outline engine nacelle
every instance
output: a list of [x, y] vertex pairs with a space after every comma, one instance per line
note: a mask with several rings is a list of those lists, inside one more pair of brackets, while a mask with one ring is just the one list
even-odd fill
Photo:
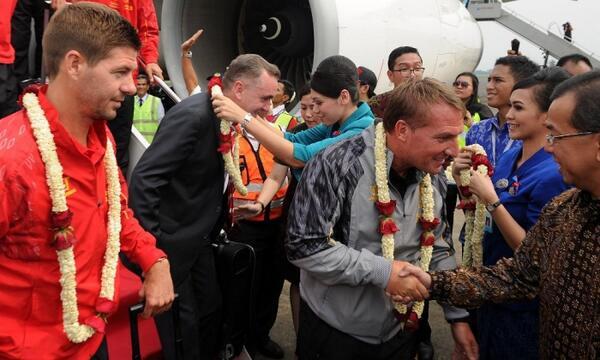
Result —
[[279, 66], [284, 77], [300, 88], [321, 60], [331, 55], [340, 54], [347, 56], [357, 64], [370, 68], [379, 76], [378, 93], [392, 88], [386, 74], [388, 53], [395, 47], [409, 45], [418, 48], [424, 60], [425, 75], [451, 82], [458, 73], [475, 69], [481, 57], [483, 43], [480, 28], [459, 0], [375, 0], [371, 1], [355, 0], [156, 0], [157, 10], [162, 6], [161, 19], [161, 50], [168, 72], [179, 96], [187, 96], [181, 72], [181, 57], [180, 44], [200, 28], [206, 29], [202, 39], [195, 45], [193, 60], [201, 82], [213, 72], [221, 72], [237, 54], [250, 52], [257, 53]]

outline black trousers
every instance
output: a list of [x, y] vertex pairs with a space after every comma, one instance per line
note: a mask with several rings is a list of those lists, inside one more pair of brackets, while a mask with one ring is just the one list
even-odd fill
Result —
[[415, 358], [418, 340], [416, 333], [405, 332], [401, 331], [391, 339], [381, 344], [368, 344], [330, 326], [317, 316], [303, 300], [301, 304], [299, 330], [297, 342], [297, 352], [299, 360], [311, 360], [315, 359], [326, 360], [411, 360]]
[[281, 218], [275, 220], [258, 222], [250, 221], [240, 221], [232, 229], [229, 236], [231, 240], [247, 244], [253, 247], [255, 252], [255, 277], [252, 301], [253, 316], [251, 320], [250, 331], [248, 338], [247, 349], [252, 354], [269, 340], [269, 333], [276, 320], [279, 302], [279, 298], [283, 285], [283, 256], [281, 252], [280, 238], [283, 234], [282, 227], [283, 222]]
[[[18, 0], [11, 21], [11, 42], [15, 52], [14, 70], [18, 82], [31, 78], [38, 78], [41, 76], [42, 52], [42, 42], [44, 14], [44, 0]], [[31, 35], [31, 22], [33, 18], [34, 24], [34, 33], [36, 42], [35, 53], [33, 54], [34, 60], [34, 68], [30, 72], [29, 63], [29, 55]]]
[[19, 110], [19, 107], [17, 103], [18, 92], [17, 91], [17, 83], [12, 64], [0, 64], [0, 119], [13, 113]]
[[109, 359], [107, 342], [105, 336], [100, 346], [96, 352], [92, 357], [91, 360], [107, 360]]
[[133, 122], [134, 104], [134, 96], [126, 96], [121, 106], [117, 111], [116, 118], [108, 121], [108, 126], [116, 143], [116, 153], [117, 163], [122, 172], [125, 177], [129, 163], [129, 156], [128, 149], [130, 141], [131, 131]]
[[[176, 286], [175, 292], [179, 294], [180, 326], [184, 351], [183, 358], [187, 360], [198, 359], [215, 359], [219, 350], [219, 336], [222, 323], [222, 315], [220, 305], [214, 306], [207, 306], [206, 297], [217, 296], [219, 305], [221, 297], [218, 287], [214, 289], [218, 294], [205, 295], [209, 286], [207, 279], [212, 275], [204, 273], [211, 268], [213, 272], [212, 276], [216, 276], [216, 268], [214, 262], [213, 250], [209, 245], [205, 251], [201, 251], [188, 277], [181, 283]], [[170, 311], [155, 317], [155, 320], [163, 351], [164, 359], [171, 360], [176, 358], [175, 335], [172, 312]]]

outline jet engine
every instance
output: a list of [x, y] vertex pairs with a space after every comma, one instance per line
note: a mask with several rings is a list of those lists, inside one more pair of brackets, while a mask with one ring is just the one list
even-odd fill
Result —
[[387, 58], [391, 50], [399, 46], [408, 45], [418, 48], [424, 60], [425, 75], [445, 81], [452, 81], [457, 74], [463, 71], [471, 71], [478, 65], [482, 52], [482, 34], [477, 24], [459, 0], [371, 0], [154, 0], [161, 23], [161, 51], [168, 73], [179, 96], [187, 96], [181, 72], [181, 57], [180, 44], [197, 30], [203, 28], [206, 32], [193, 48], [194, 66], [201, 81], [214, 72], [223, 72], [230, 61], [239, 53], [257, 53], [280, 67], [282, 78], [290, 80], [300, 89], [319, 62], [330, 55], [339, 54], [347, 56], [357, 64], [371, 68], [378, 76], [379, 82], [376, 92], [384, 92], [392, 87], [387, 78]]

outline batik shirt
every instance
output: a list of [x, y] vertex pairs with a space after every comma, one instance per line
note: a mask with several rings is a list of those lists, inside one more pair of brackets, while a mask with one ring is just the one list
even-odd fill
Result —
[[540, 297], [540, 359], [600, 359], [600, 200], [592, 197], [590, 193], [576, 189], [572, 189], [556, 197], [543, 211], [538, 221], [532, 228], [512, 259], [502, 259], [495, 266], [478, 269], [462, 269], [451, 271], [433, 272], [431, 294], [433, 299], [451, 303], [458, 306], [477, 307], [487, 301], [497, 303]]

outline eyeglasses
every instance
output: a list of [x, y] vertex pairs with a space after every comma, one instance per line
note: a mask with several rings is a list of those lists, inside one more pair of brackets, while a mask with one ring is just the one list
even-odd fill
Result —
[[546, 140], [549, 145], [554, 145], [555, 141], [561, 139], [575, 137], [589, 135], [594, 134], [594, 132], [588, 132], [590, 131], [586, 132], [582, 132], [572, 133], [567, 134], [555, 135], [547, 134], [546, 136]]
[[415, 75], [419, 74], [419, 75], [423, 73], [425, 69], [424, 67], [419, 67], [415, 68], [408, 68], [394, 69], [391, 71], [395, 72], [399, 72], [404, 76], [410, 75], [412, 73], [416, 74]]
[[469, 82], [465, 81], [461, 81], [457, 80], [458, 81], [454, 81], [452, 85], [455, 87], [460, 88], [468, 88], [470, 86]]

